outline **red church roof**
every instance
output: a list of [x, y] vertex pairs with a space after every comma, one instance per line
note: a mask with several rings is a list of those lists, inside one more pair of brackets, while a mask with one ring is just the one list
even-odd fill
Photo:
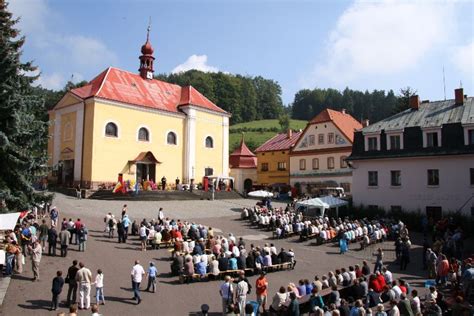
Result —
[[115, 68], [111, 67], [104, 71], [83, 87], [72, 89], [70, 92], [79, 97], [85, 99], [92, 97], [96, 97], [119, 102], [171, 112], [179, 112], [179, 106], [191, 105], [215, 112], [226, 114], [228, 113], [213, 103], [191, 86], [181, 87], [181, 86], [154, 79], [150, 80], [144, 79], [139, 75]]
[[292, 132], [291, 137], [288, 137], [288, 133], [284, 133], [278, 134], [272, 138], [267, 141], [256, 149], [256, 152], [276, 151], [279, 150], [288, 150], [292, 148], [295, 144], [302, 133], [301, 131], [297, 132]]
[[355, 119], [349, 114], [344, 112], [337, 111], [330, 109], [325, 109], [316, 116], [310, 121], [310, 124], [314, 124], [326, 122], [333, 122], [336, 126], [344, 134], [345, 138], [346, 136], [352, 143], [354, 138], [354, 131], [362, 128], [363, 127], [361, 123]]
[[257, 158], [255, 154], [251, 152], [249, 148], [246, 145], [243, 136], [239, 147], [237, 147], [229, 157], [230, 168], [257, 168]]

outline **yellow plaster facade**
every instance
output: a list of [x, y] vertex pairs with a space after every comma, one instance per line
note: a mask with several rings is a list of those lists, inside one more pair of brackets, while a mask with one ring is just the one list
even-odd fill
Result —
[[[49, 163], [53, 170], [52, 179], [64, 185], [75, 185], [79, 183], [83, 186], [94, 188], [103, 184], [110, 185], [117, 182], [118, 175], [122, 174], [124, 180], [137, 180], [137, 163], [132, 161], [141, 153], [151, 152], [158, 162], [155, 166], [155, 172], [146, 176], [158, 183], [163, 176], [172, 184], [178, 176], [182, 183], [188, 183], [192, 178], [197, 183], [201, 182], [203, 176], [212, 169], [212, 175], [228, 175], [228, 115], [207, 111], [191, 105], [183, 107], [183, 112], [171, 113], [95, 98], [90, 98], [83, 101], [68, 92], [49, 114], [51, 123], [49, 130], [50, 138], [48, 145]], [[117, 125], [117, 137], [106, 136], [105, 129], [108, 122]], [[148, 141], [138, 140], [138, 132], [141, 127], [148, 131]], [[176, 134], [176, 144], [169, 144], [167, 138], [169, 132]], [[212, 137], [212, 148], [206, 147], [206, 137]]]
[[257, 177], [259, 185], [269, 185], [273, 184], [278, 183], [290, 184], [290, 165], [289, 150], [281, 150], [279, 151], [275, 151], [257, 152]]

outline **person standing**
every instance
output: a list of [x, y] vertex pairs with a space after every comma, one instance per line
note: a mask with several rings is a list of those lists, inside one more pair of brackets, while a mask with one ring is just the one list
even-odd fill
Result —
[[158, 271], [153, 262], [151, 262], [150, 261], [149, 266], [147, 273], [148, 279], [148, 284], [146, 290], [144, 290], [148, 292], [150, 290], [150, 286], [152, 289], [152, 293], [155, 293], [156, 291], [156, 279], [158, 272]]
[[160, 207], [158, 212], [158, 216], [159, 224], [162, 225], [163, 225], [164, 221], [163, 223], [164, 219], [164, 215], [163, 208]]
[[57, 226], [59, 215], [59, 213], [56, 207], [52, 207], [50, 211], [51, 225], [55, 227]]
[[101, 300], [102, 300], [102, 305], [105, 305], [105, 300], [103, 288], [104, 286], [104, 277], [103, 273], [101, 269], [98, 269], [97, 272], [96, 279], [95, 277], [96, 296], [96, 304], [99, 305]]
[[41, 242], [42, 247], [42, 251], [45, 252], [46, 242], [48, 238], [48, 233], [49, 229], [45, 219], [44, 220], [43, 218], [42, 223], [39, 227], [39, 239]]
[[58, 237], [56, 229], [54, 226], [50, 226], [52, 227], [48, 230], [48, 255], [51, 256], [56, 256], [57, 239]]
[[79, 243], [79, 250], [80, 252], [84, 252], [86, 248], [86, 244], [87, 240], [88, 230], [84, 224], [83, 223], [81, 227], [77, 232], [78, 239]]
[[148, 234], [147, 229], [144, 223], [142, 223], [140, 229], [139, 228], [139, 233], [141, 244], [141, 249], [142, 251], [146, 251], [147, 246], [147, 242]]
[[244, 276], [245, 275], [241, 275], [237, 284], [236, 291], [236, 302], [238, 305], [240, 313], [240, 316], [245, 316], [245, 314], [246, 296], [249, 290], [249, 288]]
[[80, 269], [77, 271], [76, 278], [79, 288], [79, 309], [90, 309], [90, 298], [91, 286], [92, 274], [89, 269], [85, 267], [84, 263], [80, 262], [79, 265]]
[[69, 306], [76, 303], [77, 299], [77, 291], [78, 287], [76, 279], [76, 276], [79, 269], [77, 266], [78, 262], [75, 259], [72, 264], [73, 265], [68, 268], [68, 270], [66, 278], [66, 283], [68, 283], [67, 304]]
[[376, 257], [376, 260], [374, 268], [374, 275], [377, 271], [382, 272], [383, 262], [383, 252], [381, 248], [379, 248], [378, 247], [377, 252], [373, 253], [374, 254], [372, 255]]
[[124, 234], [123, 241], [125, 243], [128, 237], [128, 233], [131, 222], [127, 214], [124, 214], [122, 218], [122, 222]]
[[76, 187], [76, 195], [77, 199], [81, 199], [82, 197], [80, 185], [79, 183]]
[[67, 229], [63, 227], [62, 230], [59, 235], [60, 242], [61, 248], [61, 257], [66, 257], [67, 255], [68, 246], [71, 238], [71, 234], [70, 233]]
[[348, 249], [347, 240], [344, 234], [343, 234], [339, 241], [340, 254], [344, 254]]
[[265, 313], [266, 304], [267, 300], [268, 282], [265, 276], [267, 274], [263, 271], [262, 270], [259, 277], [256, 281], [256, 294], [257, 302], [258, 302], [260, 306], [262, 306], [263, 313]]
[[39, 242], [40, 241], [35, 241], [32, 245], [28, 246], [28, 247], [30, 254], [32, 263], [32, 267], [34, 278], [33, 276], [33, 281], [39, 281], [39, 267], [42, 255], [42, 248]]
[[175, 190], [179, 190], [179, 186], [180, 180], [178, 176], [175, 181]]
[[119, 243], [125, 243], [125, 232], [122, 220], [120, 219], [119, 219], [116, 226], [117, 226], [118, 242]]
[[64, 284], [64, 280], [62, 277], [62, 271], [57, 271], [56, 276], [54, 279], [53, 277], [51, 293], [52, 291], [52, 301], [51, 310], [53, 311], [57, 309], [58, 307], [59, 296], [62, 291], [62, 289]]
[[226, 275], [224, 279], [224, 283], [221, 284], [219, 291], [220, 297], [221, 295], [222, 307], [222, 314], [225, 315], [228, 311], [228, 306], [233, 303], [233, 288], [231, 283], [232, 279], [229, 275]]
[[166, 188], [166, 184], [167, 180], [165, 176], [163, 176], [161, 180], [162, 188], [163, 192]]
[[131, 272], [132, 290], [133, 288], [134, 295], [133, 299], [137, 300], [137, 305], [141, 303], [140, 290], [140, 284], [144, 275], [145, 275], [145, 272], [143, 268], [140, 264], [139, 260], [135, 260], [135, 264], [132, 269]]

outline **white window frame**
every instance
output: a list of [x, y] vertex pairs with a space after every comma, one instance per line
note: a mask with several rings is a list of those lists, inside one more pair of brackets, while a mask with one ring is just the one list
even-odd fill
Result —
[[474, 124], [463, 124], [464, 132], [464, 143], [467, 147], [469, 144], [469, 130], [474, 130]]
[[[121, 128], [119, 124], [115, 121], [110, 119], [108, 120], [106, 120], [104, 126], [103, 124], [102, 133], [103, 137], [113, 139], [120, 139], [121, 137]], [[117, 129], [117, 136], [110, 136], [106, 134], [106, 127], [108, 123], [112, 123], [116, 125]]]
[[379, 131], [375, 132], [364, 133], [364, 149], [365, 151], [369, 151], [369, 146], [368, 139], [372, 137], [375, 137], [377, 140], [377, 146], [376, 151], [380, 151], [381, 147], [380, 136], [381, 132]]
[[[152, 139], [152, 135], [151, 130], [148, 126], [144, 125], [140, 125], [137, 129], [136, 135], [136, 139], [138, 142], [151, 143]], [[139, 132], [141, 128], [145, 128], [148, 132], [148, 140], [140, 140], [139, 137]]]
[[423, 136], [423, 148], [428, 148], [428, 136], [427, 138], [428, 133], [437, 133], [438, 146], [436, 148], [442, 147], [442, 140], [441, 127], [432, 127], [428, 128], [422, 128]]
[[387, 150], [392, 150], [391, 145], [390, 137], [393, 136], [399, 136], [400, 138], [400, 150], [403, 150], [404, 148], [404, 137], [403, 130], [393, 130], [391, 131], [385, 131], [386, 135]]
[[[174, 130], [167, 130], [165, 134], [165, 141], [164, 139], [165, 145], [170, 146], [179, 146], [179, 140], [178, 133]], [[176, 144], [169, 144], [168, 141], [168, 134], [170, 133], [174, 133], [176, 137]]]

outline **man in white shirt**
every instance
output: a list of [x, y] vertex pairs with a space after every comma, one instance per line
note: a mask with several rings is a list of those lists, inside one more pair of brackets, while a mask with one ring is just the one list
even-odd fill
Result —
[[382, 268], [384, 269], [382, 269], [384, 277], [386, 284], [391, 284], [393, 280], [393, 277], [391, 272], [385, 267]]
[[226, 275], [224, 280], [225, 282], [221, 284], [219, 291], [221, 297], [222, 303], [222, 311], [223, 315], [226, 315], [228, 311], [227, 310], [228, 305], [232, 303], [233, 299], [233, 288], [231, 283], [232, 281], [230, 276]]
[[89, 269], [85, 267], [84, 263], [80, 262], [79, 265], [80, 269], [77, 271], [75, 279], [79, 287], [79, 298], [80, 300], [79, 309], [90, 309], [90, 296], [91, 288], [92, 274]]
[[143, 268], [139, 263], [139, 260], [136, 260], [131, 272], [132, 288], [134, 293], [134, 297], [131, 299], [136, 299], [137, 301], [137, 305], [141, 303], [141, 299], [139, 291], [140, 291], [140, 284], [144, 275], [145, 275], [145, 272]]
[[241, 276], [238, 283], [237, 282], [236, 293], [236, 303], [238, 304], [241, 316], [245, 316], [246, 294], [247, 296], [248, 290], [248, 285], [243, 276]]

